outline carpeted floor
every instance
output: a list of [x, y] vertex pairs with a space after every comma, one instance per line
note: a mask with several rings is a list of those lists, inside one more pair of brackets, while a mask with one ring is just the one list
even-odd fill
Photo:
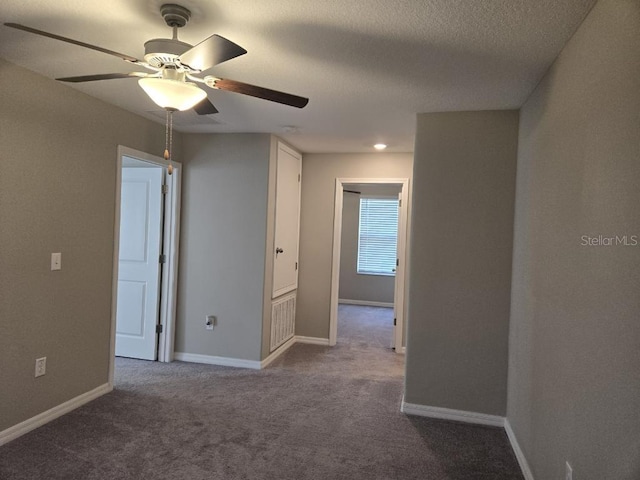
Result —
[[485, 480], [523, 479], [506, 437], [501, 429], [407, 416], [399, 412], [403, 378], [403, 357], [388, 348], [391, 336], [392, 311], [370, 307], [340, 306], [338, 345], [333, 348], [296, 344], [266, 370], [259, 371], [176, 362], [165, 364], [117, 358], [116, 390], [0, 448], [0, 476], [1, 480], [28, 479], [229, 479], [292, 479], [368, 480], [372, 479]]

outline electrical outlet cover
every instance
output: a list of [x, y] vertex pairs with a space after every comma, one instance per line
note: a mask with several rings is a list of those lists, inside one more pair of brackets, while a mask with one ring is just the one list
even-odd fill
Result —
[[46, 374], [46, 357], [44, 357], [36, 359], [35, 366], [35, 377], [37, 377], [42, 376]]

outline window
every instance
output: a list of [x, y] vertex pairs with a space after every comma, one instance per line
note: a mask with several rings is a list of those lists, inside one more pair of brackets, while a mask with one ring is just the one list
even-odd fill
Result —
[[358, 247], [357, 272], [361, 274], [382, 275], [395, 276], [397, 252], [398, 210], [398, 199], [392, 198], [360, 198], [360, 205]]

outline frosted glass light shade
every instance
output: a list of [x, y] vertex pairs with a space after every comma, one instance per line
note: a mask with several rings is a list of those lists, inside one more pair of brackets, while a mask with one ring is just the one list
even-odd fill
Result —
[[138, 80], [139, 85], [156, 104], [165, 109], [173, 109], [183, 111], [191, 108], [207, 97], [206, 92], [198, 87], [193, 83], [175, 80], [158, 78], [143, 78]]

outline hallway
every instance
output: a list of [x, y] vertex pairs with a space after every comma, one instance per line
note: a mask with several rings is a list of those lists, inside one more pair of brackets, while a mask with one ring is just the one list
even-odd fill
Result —
[[0, 476], [3, 480], [32, 479], [94, 479], [241, 480], [317, 480], [321, 479], [364, 480], [381, 479], [424, 480], [516, 480], [523, 479], [503, 429], [406, 416], [400, 412], [405, 358], [387, 347], [390, 333], [388, 309], [345, 306], [341, 308], [338, 345], [331, 347], [296, 344], [264, 371], [175, 362], [169, 364], [117, 358], [116, 390], [0, 448]]

